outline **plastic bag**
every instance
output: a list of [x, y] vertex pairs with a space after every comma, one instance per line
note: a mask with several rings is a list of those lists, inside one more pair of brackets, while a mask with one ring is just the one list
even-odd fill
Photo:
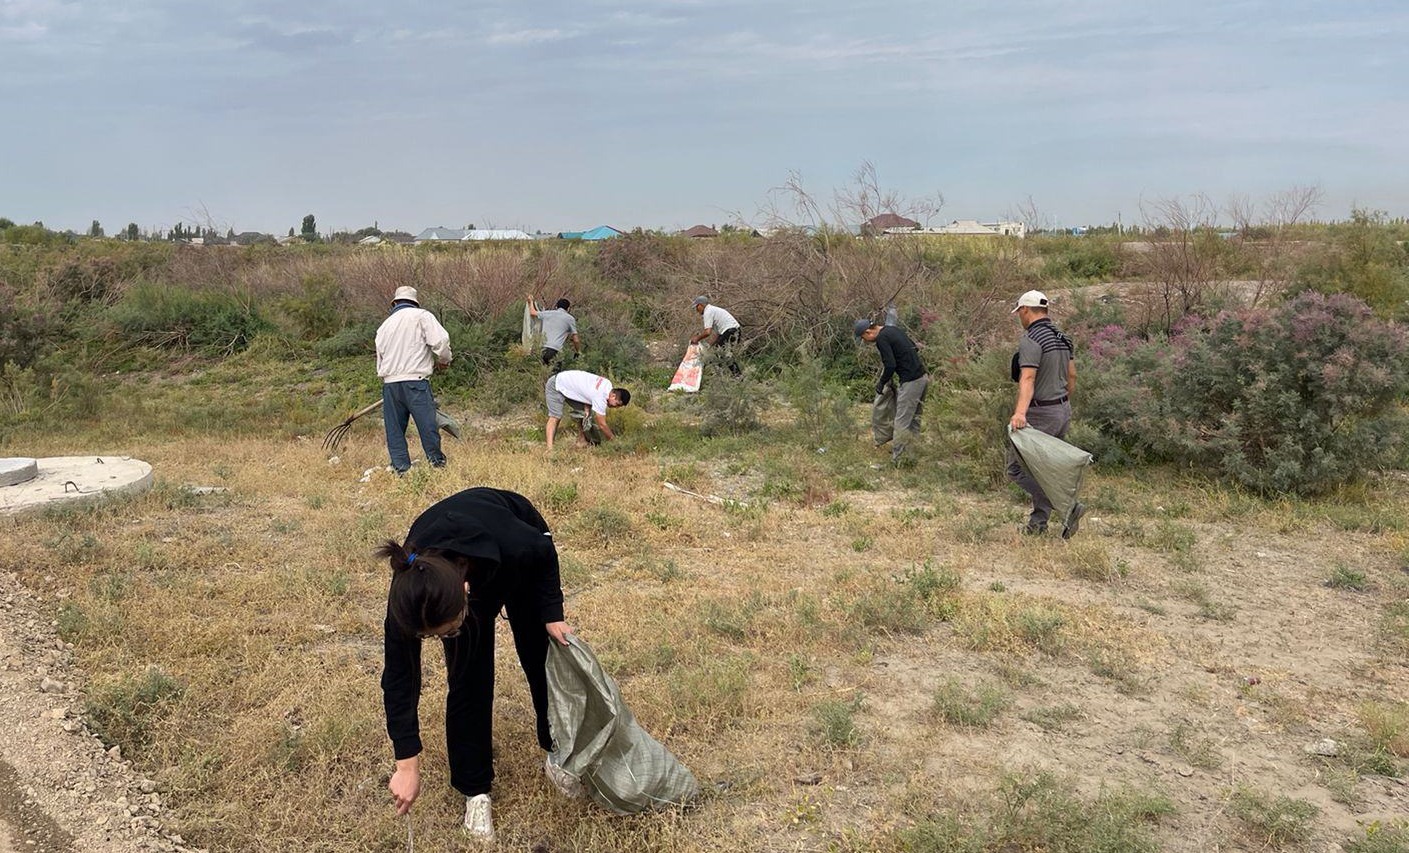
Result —
[[696, 778], [677, 758], [639, 726], [622, 699], [617, 685], [603, 670], [588, 646], [573, 635], [566, 646], [551, 642], [547, 658], [549, 718], [556, 749], [549, 758], [549, 777], [567, 794], [576, 782], [592, 801], [618, 814], [632, 814], [657, 806], [684, 805], [700, 793]]
[[1039, 484], [1054, 508], [1053, 518], [1060, 521], [1064, 530], [1068, 528], [1072, 511], [1075, 506], [1086, 468], [1093, 461], [1090, 453], [1032, 427], [1016, 430], [1009, 426], [1008, 435], [1024, 467]]

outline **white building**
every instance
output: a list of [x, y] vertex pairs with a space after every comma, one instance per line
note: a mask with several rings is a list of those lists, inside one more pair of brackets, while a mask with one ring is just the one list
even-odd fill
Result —
[[503, 240], [529, 240], [533, 239], [531, 235], [519, 229], [472, 229], [467, 231], [459, 239], [465, 241]]
[[883, 233], [890, 235], [927, 235], [962, 236], [1009, 236], [1021, 239], [1026, 235], [1025, 223], [1012, 221], [1000, 221], [988, 223], [981, 223], [975, 220], [955, 220], [949, 224], [916, 229], [908, 228], [887, 228]]

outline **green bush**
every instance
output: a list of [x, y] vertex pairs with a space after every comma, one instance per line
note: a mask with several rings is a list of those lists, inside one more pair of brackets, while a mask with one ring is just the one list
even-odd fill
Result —
[[1312, 824], [1320, 809], [1312, 803], [1284, 796], [1275, 796], [1246, 788], [1241, 788], [1234, 792], [1230, 802], [1230, 812], [1241, 821], [1249, 836], [1265, 846], [1277, 849], [1285, 846], [1304, 843], [1311, 838], [1313, 830]]
[[820, 703], [814, 707], [815, 731], [823, 748], [830, 749], [844, 749], [858, 746], [862, 741], [862, 737], [856, 725], [855, 714], [862, 708], [864, 697], [858, 692], [851, 700], [831, 700]]
[[1084, 367], [1082, 417], [1106, 440], [1092, 449], [1105, 461], [1169, 461], [1215, 472], [1261, 493], [1318, 494], [1371, 470], [1398, 465], [1404, 451], [1405, 417], [1399, 403], [1409, 391], [1409, 334], [1396, 325], [1376, 320], [1365, 303], [1345, 295], [1328, 296], [1307, 292], [1274, 309], [1225, 312], [1208, 319], [1192, 319], [1170, 339], [1141, 340], [1114, 326], [1102, 331], [1089, 342]]
[[301, 283], [301, 292], [297, 295], [286, 296], [280, 304], [292, 321], [299, 336], [305, 340], [316, 340], [331, 337], [342, 328], [343, 320], [339, 286], [331, 274], [325, 272], [304, 277]]
[[[586, 316], [579, 321], [579, 328], [584, 347], [582, 355], [567, 363], [567, 369], [579, 369], [610, 377], [619, 385], [625, 378], [639, 376], [646, 367], [649, 354], [640, 333], [629, 325], [623, 316], [611, 315], [606, 317]], [[571, 341], [565, 343], [565, 353], [571, 354]]]
[[375, 353], [375, 334], [380, 322], [373, 320], [368, 320], [349, 324], [340, 328], [329, 336], [317, 341], [313, 346], [314, 352], [322, 358], [337, 358], [359, 356], [373, 357]]
[[70, 244], [76, 241], [72, 235], [49, 230], [39, 223], [31, 225], [16, 225], [0, 230], [0, 243], [31, 246], [52, 246]]
[[955, 679], [949, 679], [937, 688], [934, 695], [933, 713], [947, 723], [970, 728], [987, 728], [1012, 703], [1006, 693], [993, 684], [981, 684], [971, 692]]
[[703, 411], [701, 421], [701, 432], [707, 436], [748, 433], [762, 428], [759, 413], [766, 400], [767, 392], [763, 386], [748, 375], [734, 376], [722, 369], [713, 369], [707, 364], [698, 397]]
[[854, 440], [855, 426], [851, 413], [853, 398], [846, 388], [830, 384], [824, 362], [805, 348], [799, 351], [796, 363], [785, 371], [784, 382], [788, 401], [794, 411], [796, 427], [809, 448], [820, 449]]
[[1042, 275], [1050, 279], [1100, 280], [1114, 276], [1121, 267], [1120, 259], [1114, 247], [1108, 242], [1079, 237], [1063, 237], [1059, 238], [1049, 238], [1041, 244], [1044, 251]]
[[1295, 282], [1297, 286], [1327, 294], [1348, 293], [1366, 302], [1379, 316], [1396, 319], [1409, 319], [1409, 247], [1404, 244], [1402, 230], [1389, 227], [1384, 213], [1356, 209], [1350, 222], [1331, 227], [1332, 239], [1327, 250], [1318, 253], [1299, 270]]
[[122, 281], [122, 273], [117, 260], [109, 257], [66, 257], [49, 271], [49, 286], [62, 301], [99, 302], [107, 299], [116, 292]]
[[20, 369], [29, 368], [44, 353], [48, 342], [58, 330], [58, 321], [52, 314], [21, 303], [16, 292], [11, 288], [0, 285], [0, 366], [11, 364]]
[[108, 315], [115, 333], [127, 343], [165, 348], [230, 354], [245, 349], [257, 334], [271, 330], [271, 325], [259, 315], [253, 304], [226, 292], [193, 290], [177, 286], [142, 283], [130, 289]]
[[1409, 823], [1401, 821], [1389, 823], [1375, 821], [1364, 828], [1365, 836], [1360, 839], [1351, 839], [1344, 844], [1345, 853], [1409, 853]]
[[141, 747], [150, 743], [154, 735], [153, 727], [185, 690], [181, 684], [156, 666], [151, 666], [139, 677], [126, 676], [114, 684], [92, 691], [86, 703], [86, 715], [96, 734], [108, 745], [121, 745], [126, 748]]

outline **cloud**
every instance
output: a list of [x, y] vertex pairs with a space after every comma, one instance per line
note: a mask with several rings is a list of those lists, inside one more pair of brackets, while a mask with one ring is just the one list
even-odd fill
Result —
[[0, 41], [37, 42], [49, 36], [55, 27], [78, 17], [76, 5], [58, 0], [4, 0], [0, 5]]
[[505, 46], [515, 46], [541, 44], [561, 41], [578, 36], [578, 31], [555, 28], [547, 29], [535, 28], [497, 32], [486, 38], [489, 44]]
[[37, 41], [47, 34], [49, 27], [34, 21], [12, 26], [0, 26], [0, 41]]
[[681, 15], [671, 15], [648, 12], [622, 10], [612, 13], [610, 20], [617, 24], [644, 29], [676, 26], [686, 22], [689, 19]]
[[351, 32], [325, 27], [317, 27], [286, 24], [260, 20], [246, 22], [233, 33], [234, 37], [245, 45], [283, 54], [302, 55], [312, 51], [351, 44], [353, 40]]

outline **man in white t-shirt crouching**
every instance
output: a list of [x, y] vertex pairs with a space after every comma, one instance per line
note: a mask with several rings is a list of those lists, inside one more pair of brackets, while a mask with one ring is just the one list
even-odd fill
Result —
[[565, 404], [582, 418], [584, 434], [586, 430], [588, 409], [606, 440], [612, 440], [614, 436], [606, 421], [606, 409], [626, 406], [630, 400], [630, 392], [624, 388], [614, 388], [611, 382], [605, 378], [586, 371], [568, 370], [550, 376], [545, 384], [545, 401], [548, 412], [546, 428], [546, 441], [548, 449], [552, 449], [557, 425], [563, 416]]

